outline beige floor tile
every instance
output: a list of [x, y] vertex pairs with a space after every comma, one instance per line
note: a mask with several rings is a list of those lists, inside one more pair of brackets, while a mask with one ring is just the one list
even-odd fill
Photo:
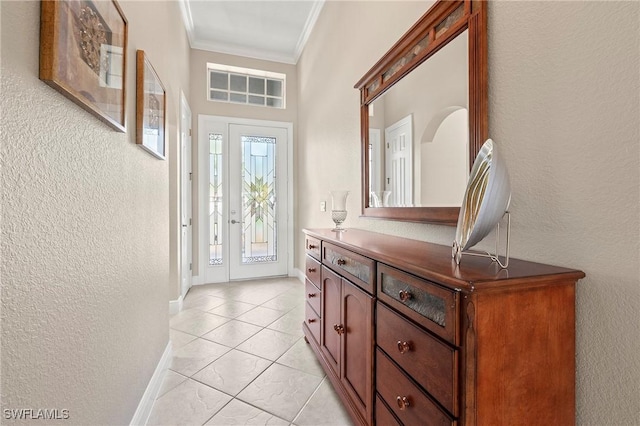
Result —
[[237, 349], [274, 361], [287, 351], [295, 342], [298, 338], [298, 336], [267, 329], [264, 329], [237, 347]]
[[277, 364], [273, 364], [238, 395], [238, 399], [271, 413], [291, 422], [321, 382], [321, 378]]
[[230, 347], [234, 348], [263, 329], [262, 327], [236, 320], [231, 320], [210, 332], [202, 336], [202, 338]]
[[185, 345], [190, 342], [196, 339], [198, 337], [193, 335], [176, 330], [170, 328], [170, 339], [172, 343], [172, 348], [174, 351]]
[[205, 295], [214, 296], [218, 296], [220, 293], [222, 291], [229, 286], [229, 283], [218, 283], [214, 284], [195, 285], [190, 288], [188, 292], [187, 297], [192, 296], [200, 296]]
[[228, 347], [206, 340], [198, 338], [174, 352], [171, 364], [170, 369], [181, 374], [189, 377], [220, 357], [230, 350]]
[[298, 294], [292, 293], [288, 291], [288, 292], [281, 294], [270, 300], [262, 304], [261, 306], [269, 308], [278, 310], [287, 311], [291, 309], [304, 303], [305, 299], [303, 294]]
[[235, 350], [232, 350], [220, 358], [201, 370], [192, 378], [217, 389], [231, 395], [236, 395], [272, 364], [272, 362], [254, 355]]
[[227, 300], [224, 304], [217, 307], [209, 311], [210, 313], [218, 315], [229, 318], [235, 318], [255, 308], [257, 305], [231, 300]]
[[237, 296], [235, 300], [240, 300], [244, 302], [260, 305], [270, 300], [279, 295], [278, 291], [262, 289], [263, 290], [246, 290], [242, 292]]
[[281, 426], [288, 426], [289, 422], [279, 418], [271, 414], [238, 400], [233, 400], [212, 418], [206, 425], [223, 426], [250, 425]]
[[270, 324], [269, 324], [267, 328], [283, 332], [301, 337], [303, 336], [302, 328], [302, 324], [304, 320], [304, 315], [297, 311], [291, 311]]
[[171, 324], [171, 328], [180, 331], [197, 336], [200, 336], [207, 333], [230, 320], [227, 318], [205, 312], [201, 312], [201, 315], [196, 315], [178, 322]]
[[259, 306], [237, 317], [236, 319], [242, 321], [264, 327], [270, 324], [285, 314], [284, 311], [275, 310]]
[[155, 402], [147, 425], [202, 425], [208, 420], [231, 400], [230, 396], [197, 382], [191, 380], [187, 380], [159, 398]]
[[198, 309], [183, 309], [178, 313], [170, 316], [170, 326], [186, 320], [194, 318], [203, 316], [203, 312]]
[[301, 338], [284, 354], [276, 361], [277, 363], [321, 377], [325, 376], [324, 370], [322, 368], [309, 344], [305, 342], [304, 338]]
[[164, 379], [163, 380], [161, 388], [156, 398], [158, 398], [179, 385], [188, 379], [188, 377], [182, 375], [171, 370], [166, 370]]
[[350, 426], [354, 423], [352, 423], [348, 414], [342, 404], [328, 379], [326, 377], [320, 386], [294, 421], [297, 426]]
[[225, 299], [213, 296], [205, 295], [201, 295], [203, 296], [186, 297], [183, 303], [183, 309], [198, 309], [203, 311], [207, 311], [221, 305], [225, 303]]

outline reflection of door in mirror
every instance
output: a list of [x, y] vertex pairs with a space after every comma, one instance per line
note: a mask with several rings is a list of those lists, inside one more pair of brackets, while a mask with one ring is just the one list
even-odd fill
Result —
[[385, 156], [386, 160], [385, 187], [389, 194], [389, 206], [394, 207], [398, 207], [413, 206], [413, 186], [414, 181], [413, 166], [414, 162], [413, 157], [413, 125], [412, 114], [385, 128]]
[[[384, 207], [457, 207], [461, 205], [469, 170], [468, 158], [469, 144], [468, 101], [468, 30], [465, 30], [430, 58], [404, 77], [373, 102], [375, 113], [369, 115], [369, 128], [385, 128], [383, 158], [374, 159], [370, 156], [370, 207], [382, 207], [371, 193], [379, 192], [372, 170], [378, 167], [385, 169], [385, 189], [390, 190], [389, 203]], [[410, 146], [402, 147], [399, 132], [386, 133], [408, 115], [413, 117], [413, 123], [410, 128], [414, 136]], [[394, 153], [386, 154], [387, 149], [391, 149]]]

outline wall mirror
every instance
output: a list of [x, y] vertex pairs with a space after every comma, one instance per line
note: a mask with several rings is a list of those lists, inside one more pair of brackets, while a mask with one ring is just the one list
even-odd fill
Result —
[[486, 1], [473, 0], [445, 1], [441, 0], [435, 3], [362, 78], [355, 87], [360, 90], [361, 105], [362, 177], [362, 216], [399, 220], [456, 225], [471, 165], [480, 148], [488, 136], [487, 85]]

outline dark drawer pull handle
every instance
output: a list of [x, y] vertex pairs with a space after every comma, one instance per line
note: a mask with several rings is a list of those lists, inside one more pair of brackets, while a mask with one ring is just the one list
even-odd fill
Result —
[[313, 244], [309, 244], [308, 248], [311, 250], [318, 248], [317, 246]]
[[404, 410], [411, 405], [409, 399], [405, 396], [397, 396], [397, 404], [400, 410]]
[[414, 296], [409, 292], [404, 290], [400, 290], [399, 293], [399, 297], [402, 302], [405, 302], [412, 298]]
[[334, 324], [333, 329], [334, 327], [334, 329], [338, 335], [342, 335], [344, 332], [344, 326], [342, 325]]
[[312, 318], [310, 318], [306, 321], [310, 324], [316, 322], [316, 319]]
[[338, 259], [337, 262], [338, 265], [346, 265], [347, 261], [343, 259]]
[[316, 268], [308, 268], [308, 272], [311, 273], [312, 273], [316, 272]]
[[311, 298], [316, 297], [316, 293], [309, 293], [308, 296], [308, 298]]
[[403, 341], [398, 341], [397, 344], [398, 352], [399, 350], [400, 354], [403, 354], [411, 350], [411, 345], [409, 342]]

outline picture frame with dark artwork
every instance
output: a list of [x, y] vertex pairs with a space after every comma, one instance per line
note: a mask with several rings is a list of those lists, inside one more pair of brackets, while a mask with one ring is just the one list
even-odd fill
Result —
[[41, 4], [40, 63], [39, 75], [40, 79], [86, 110], [92, 113], [117, 131], [126, 132], [125, 122], [127, 37], [128, 23], [118, 3], [114, 0], [105, 1], [77, 0], [42, 0]]
[[166, 148], [165, 139], [166, 95], [166, 91], [150, 61], [143, 50], [137, 50], [136, 75], [136, 143], [141, 147], [159, 159], [165, 159], [165, 152]]

